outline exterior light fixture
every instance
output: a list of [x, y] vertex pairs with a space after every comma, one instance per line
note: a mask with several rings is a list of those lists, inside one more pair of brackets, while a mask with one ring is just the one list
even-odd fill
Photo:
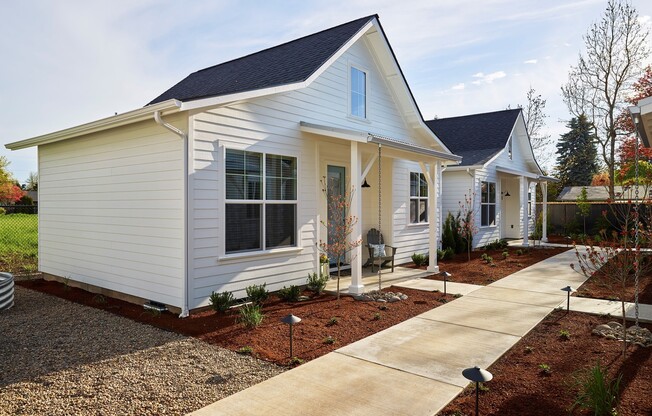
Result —
[[293, 325], [298, 323], [301, 322], [301, 318], [298, 317], [294, 315], [290, 314], [282, 318], [281, 321], [282, 322], [289, 325], [290, 329], [290, 358], [294, 357], [293, 356]]
[[476, 383], [476, 404], [475, 415], [478, 416], [479, 414], [479, 382], [487, 382], [493, 379], [493, 375], [488, 371], [475, 366], [476, 367], [468, 368], [462, 371], [462, 375], [467, 379], [471, 381]]
[[567, 292], [567, 315], [569, 312], [570, 296], [571, 292], [575, 292], [575, 289], [573, 288], [569, 285], [561, 289], [563, 291]]
[[451, 273], [444, 271], [439, 274], [444, 280], [444, 295], [448, 294], [447, 293], [447, 288], [446, 283], [447, 285], [447, 279], [449, 279], [452, 275]]
[[369, 188], [371, 187], [368, 183], [366, 179], [366, 177], [362, 185], [361, 184], [361, 188]]
[[512, 195], [507, 191], [505, 192], [504, 192], [503, 196], [505, 197], [509, 197]]

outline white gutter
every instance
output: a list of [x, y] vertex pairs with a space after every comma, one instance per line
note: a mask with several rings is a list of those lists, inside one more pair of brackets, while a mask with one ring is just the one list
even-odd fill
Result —
[[178, 317], [183, 318], [189, 316], [188, 297], [189, 263], [188, 242], [189, 216], [189, 211], [190, 207], [189, 200], [189, 190], [188, 159], [190, 145], [187, 134], [178, 128], [164, 121], [161, 117], [161, 113], [158, 110], [154, 112], [153, 116], [156, 123], [182, 138], [184, 142], [184, 189], [184, 222], [185, 226], [184, 239], [184, 249], [185, 253], [184, 268], [184, 281], [182, 287], [182, 294], [183, 300], [181, 313]]
[[6, 144], [5, 147], [10, 150], [17, 150], [60, 141], [84, 135], [98, 132], [150, 119], [153, 112], [158, 112], [168, 114], [180, 111], [182, 103], [177, 100], [172, 99], [166, 101], [120, 114], [98, 120], [88, 123], [55, 132], [19, 141]]

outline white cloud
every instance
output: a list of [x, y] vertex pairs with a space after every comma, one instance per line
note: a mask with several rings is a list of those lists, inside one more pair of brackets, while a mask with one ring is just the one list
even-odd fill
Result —
[[649, 15], [642, 15], [644, 16], [639, 16], [638, 19], [639, 23], [643, 25], [648, 25], [652, 23], [652, 17]]
[[491, 84], [495, 80], [506, 77], [507, 74], [503, 71], [497, 71], [489, 74], [485, 74], [482, 72], [478, 72], [471, 77], [478, 79], [471, 82], [476, 85]]
[[451, 89], [454, 90], [464, 90], [465, 88], [465, 84], [463, 83], [459, 83], [457, 84], [452, 86]]
[[524, 64], [537, 64], [538, 60], [536, 59], [532, 59], [524, 61]]

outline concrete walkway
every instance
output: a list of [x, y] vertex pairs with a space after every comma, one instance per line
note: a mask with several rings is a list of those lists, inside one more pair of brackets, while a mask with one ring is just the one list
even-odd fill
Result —
[[[434, 415], [459, 394], [468, 383], [461, 373], [463, 369], [476, 365], [485, 368], [491, 365], [556, 307], [566, 302], [566, 294], [559, 289], [568, 285], [579, 287], [585, 278], [568, 267], [575, 258], [574, 251], [568, 251], [536, 264], [484, 287], [467, 287], [465, 296], [293, 369], [197, 411], [192, 415], [251, 415], [256, 414], [279, 415]], [[409, 285], [431, 285], [441, 282], [403, 282]], [[580, 306], [579, 298], [573, 298], [570, 303], [574, 308]], [[449, 293], [463, 292], [450, 286]]]

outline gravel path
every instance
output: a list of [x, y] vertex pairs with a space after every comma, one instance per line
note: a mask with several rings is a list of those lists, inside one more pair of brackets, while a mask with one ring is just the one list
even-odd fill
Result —
[[16, 286], [16, 306], [0, 314], [0, 415], [134, 415], [160, 414], [171, 415], [184, 414], [202, 407], [282, 372], [283, 368], [186, 337], [145, 325], [101, 311]]

